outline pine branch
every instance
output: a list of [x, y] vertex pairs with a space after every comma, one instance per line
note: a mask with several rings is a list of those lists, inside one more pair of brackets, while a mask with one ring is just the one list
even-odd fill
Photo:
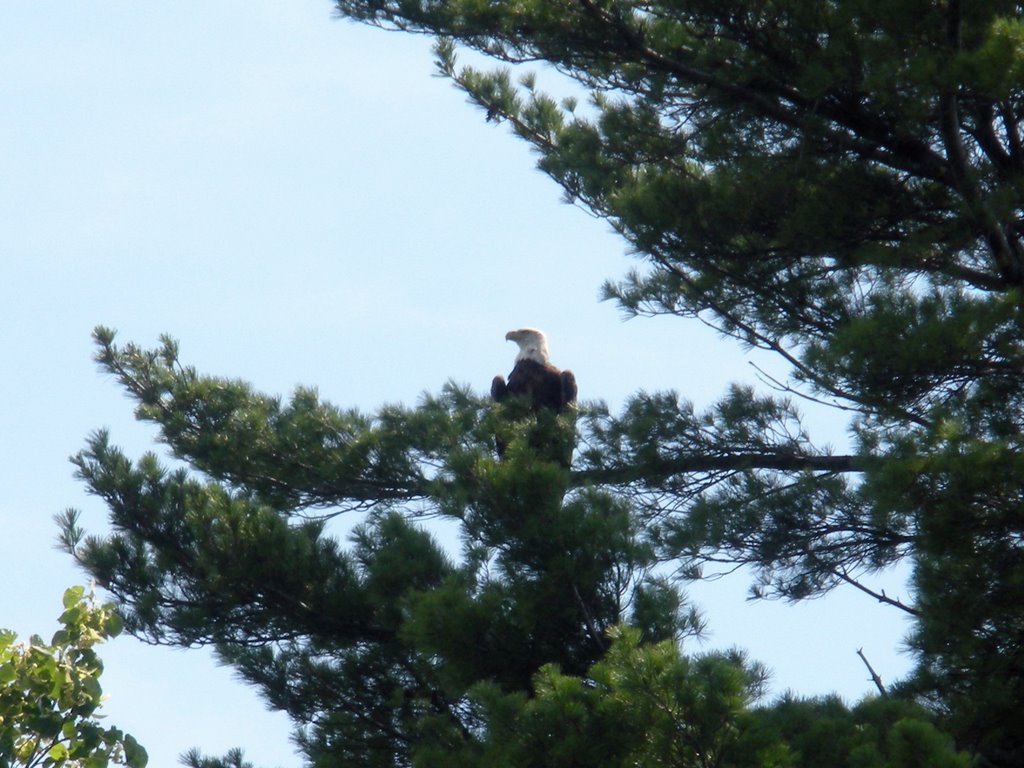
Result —
[[[660, 266], [670, 272], [689, 288], [694, 295], [699, 295], [707, 308], [739, 331], [723, 330], [716, 326], [718, 330], [754, 346], [774, 352], [780, 356], [810, 382], [823, 391], [831, 394], [838, 398], [860, 404], [864, 410], [880, 413], [883, 409], [854, 392], [843, 389], [820, 373], [804, 363], [792, 352], [785, 348], [780, 340], [769, 336], [731, 310], [708, 298], [694, 282], [692, 278], [666, 255], [654, 253], [654, 258]], [[929, 427], [930, 423], [925, 419], [905, 409], [895, 407], [888, 403], [887, 408], [909, 422], [924, 427]]]
[[678, 456], [671, 459], [660, 459], [637, 464], [606, 467], [571, 472], [572, 485], [576, 487], [587, 485], [626, 485], [632, 483], [651, 484], [655, 480], [682, 474], [758, 470], [768, 470], [792, 472], [849, 473], [865, 471], [868, 458], [855, 455], [820, 455], [814, 456], [777, 453], [735, 453], [719, 455], [694, 454]]
[[883, 698], [888, 696], [887, 692], [880, 677], [873, 668], [866, 658], [862, 649], [858, 649], [856, 653], [861, 659], [867, 668], [876, 687]]
[[903, 603], [898, 599], [888, 597], [883, 590], [879, 592], [870, 589], [851, 577], [843, 569], [833, 569], [833, 573], [844, 582], [871, 596], [880, 602], [900, 609], [914, 616], [920, 616], [920, 612], [916, 609]]
[[[941, 159], [922, 141], [894, 132], [893, 127], [852, 100], [807, 98], [795, 88], [759, 79], [756, 84], [743, 83], [740, 78], [731, 78], [720, 69], [700, 68], [651, 48], [641, 34], [629, 26], [621, 15], [615, 14], [591, 0], [580, 0], [580, 4], [592, 18], [605, 26], [605, 31], [616, 36], [627, 53], [626, 60], [640, 62], [649, 70], [670, 72], [684, 83], [693, 83], [752, 106], [764, 116], [812, 136], [821, 135], [837, 147], [881, 164], [925, 178], [937, 179], [941, 177]], [[738, 44], [749, 48], [749, 41], [737, 39]]]

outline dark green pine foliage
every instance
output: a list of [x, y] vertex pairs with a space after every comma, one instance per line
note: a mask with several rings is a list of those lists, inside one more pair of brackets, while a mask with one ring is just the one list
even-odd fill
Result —
[[751, 707], [764, 686], [761, 670], [746, 663], [740, 653], [683, 656], [674, 642], [642, 643], [636, 630], [613, 631], [613, 643], [606, 656], [591, 668], [586, 679], [564, 675], [549, 666], [536, 676], [534, 697], [519, 694], [499, 696], [485, 689], [479, 694], [490, 725], [480, 752], [479, 765], [571, 767], [580, 766], [715, 768], [729, 766], [792, 768], [913, 768], [969, 768], [971, 757], [955, 751], [949, 736], [938, 731], [921, 707], [906, 701], [870, 698], [851, 709], [835, 698], [804, 700], [788, 697], [768, 708]]

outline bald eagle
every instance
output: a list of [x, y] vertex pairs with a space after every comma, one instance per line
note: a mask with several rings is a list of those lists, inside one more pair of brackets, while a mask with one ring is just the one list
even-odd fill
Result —
[[491, 395], [493, 400], [500, 402], [511, 396], [527, 395], [534, 413], [546, 408], [558, 413], [575, 404], [577, 393], [575, 377], [571, 371], [559, 369], [550, 363], [546, 337], [543, 332], [532, 328], [522, 328], [507, 332], [505, 340], [517, 342], [519, 348], [514, 367], [507, 381], [499, 375], [492, 380]]
[[[535, 328], [522, 328], [507, 332], [505, 339], [518, 343], [519, 349], [513, 369], [506, 381], [501, 375], [494, 377], [491, 388], [492, 399], [499, 403], [511, 398], [520, 398], [535, 416], [535, 422], [530, 429], [528, 444], [533, 451], [546, 460], [556, 462], [566, 469], [570, 468], [575, 442], [575, 429], [573, 423], [559, 418], [560, 414], [574, 410], [577, 393], [575, 377], [571, 371], [559, 369], [550, 363], [545, 334]], [[499, 458], [504, 458], [507, 445], [506, 440], [500, 434], [496, 436], [496, 447]]]

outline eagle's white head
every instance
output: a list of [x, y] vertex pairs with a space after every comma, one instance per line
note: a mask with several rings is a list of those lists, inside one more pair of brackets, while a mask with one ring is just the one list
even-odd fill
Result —
[[542, 364], [549, 364], [549, 357], [546, 336], [542, 331], [532, 328], [523, 328], [510, 331], [505, 336], [506, 340], [517, 342], [519, 350], [515, 361], [530, 359]]

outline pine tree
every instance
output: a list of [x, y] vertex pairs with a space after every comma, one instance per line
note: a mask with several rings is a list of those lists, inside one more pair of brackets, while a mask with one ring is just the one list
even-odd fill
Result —
[[[573, 200], [611, 223], [642, 259], [642, 267], [605, 289], [629, 313], [697, 318], [745, 344], [781, 355], [793, 373], [777, 397], [735, 386], [704, 414], [674, 393], [637, 394], [618, 416], [597, 404], [583, 404], [575, 422], [530, 423], [456, 385], [412, 408], [386, 407], [371, 415], [333, 407], [302, 389], [286, 403], [181, 366], [171, 340], [150, 353], [99, 331], [100, 359], [138, 401], [138, 416], [156, 423], [172, 452], [206, 478], [168, 472], [151, 456], [132, 463], [98, 434], [77, 459], [80, 475], [109, 504], [115, 533], [106, 540], [83, 539], [72, 514], [65, 519], [66, 546], [124, 603], [130, 629], [162, 643], [212, 643], [274, 702], [310, 726], [304, 747], [319, 763], [402, 764], [433, 750], [479, 743], [486, 728], [479, 687], [487, 680], [505, 694], [532, 692], [541, 669], [580, 678], [607, 656], [610, 627], [630, 623], [651, 643], [680, 638], [700, 624], [652, 566], [669, 560], [696, 574], [708, 560], [753, 567], [760, 596], [805, 599], [847, 583], [870, 591], [868, 574], [907, 559], [913, 566], [914, 600], [907, 605], [877, 594], [913, 617], [917, 673], [899, 690], [940, 712], [959, 742], [993, 766], [1024, 763], [1019, 717], [1024, 699], [1024, 518], [1022, 514], [1024, 245], [1022, 231], [1024, 21], [1017, 4], [869, 0], [637, 3], [614, 0], [521, 0], [517, 2], [338, 1], [341, 14], [372, 24], [437, 36], [437, 64], [486, 114], [535, 146], [541, 166]], [[794, 395], [833, 406], [856, 438], [849, 456], [819, 450], [800, 424]], [[542, 93], [531, 74], [458, 66], [462, 47], [511, 65], [543, 61], [575, 82], [563, 99]], [[531, 450], [538, 429], [577, 430], [577, 452], [571, 469], [545, 461]], [[456, 561], [415, 521], [418, 514], [455, 522], [466, 549]], [[370, 514], [348, 550], [329, 534], [334, 516], [356, 510]], [[492, 450], [497, 433], [510, 446], [500, 462]]]
[[[113, 535], [86, 538], [72, 510], [63, 517], [64, 545], [122, 604], [127, 630], [152, 642], [179, 645], [213, 644], [221, 658], [302, 726], [299, 742], [312, 765], [408, 765], [440, 752], [453, 759], [478, 747], [482, 726], [477, 686], [509, 694], [532, 690], [533, 678], [545, 664], [581, 676], [607, 651], [613, 626], [632, 621], [647, 641], [678, 640], [699, 630], [699, 617], [685, 607], [675, 587], [652, 573], [657, 554], [625, 499], [591, 484], [573, 486], [561, 454], [536, 449], [547, 437], [561, 444], [573, 431], [573, 415], [535, 414], [514, 400], [499, 405], [453, 385], [413, 408], [388, 406], [372, 416], [322, 403], [311, 390], [298, 390], [288, 403], [261, 395], [242, 382], [205, 377], [179, 363], [177, 345], [165, 338], [159, 350], [115, 346], [112, 331], [97, 329], [98, 358], [138, 402], [138, 418], [155, 422], [172, 453], [205, 477], [165, 469], [154, 454], [131, 461], [98, 432], [75, 459], [80, 477], [109, 505]], [[463, 549], [457, 561], [420, 522], [434, 516], [457, 524]], [[331, 527], [345, 513], [365, 515], [344, 546]], [[495, 448], [498, 431], [505, 445], [500, 459]]]

